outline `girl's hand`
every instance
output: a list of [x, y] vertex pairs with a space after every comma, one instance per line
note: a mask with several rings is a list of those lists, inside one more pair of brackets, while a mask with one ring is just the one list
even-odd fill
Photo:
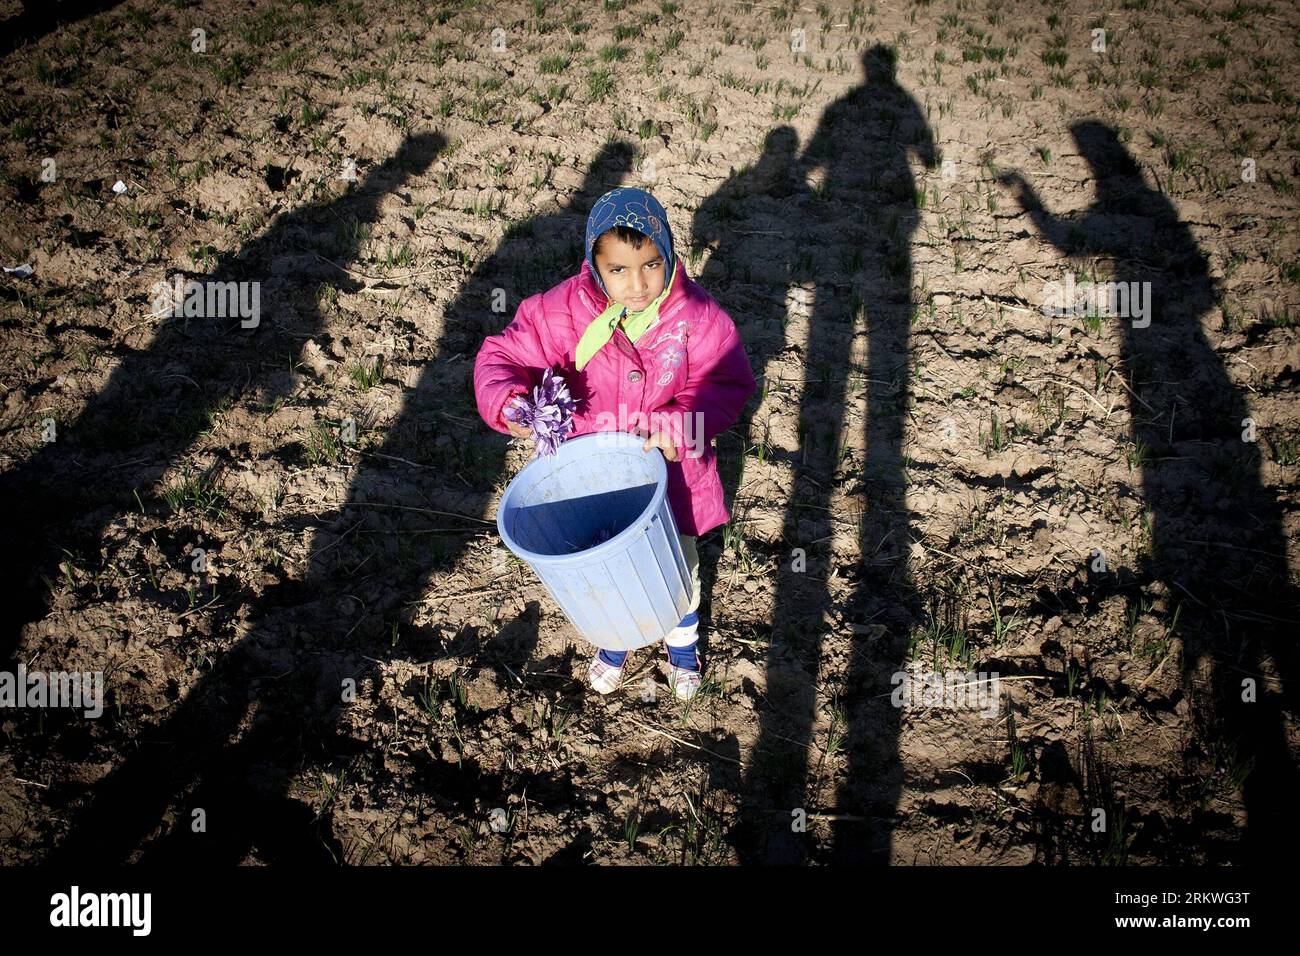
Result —
[[642, 451], [647, 451], [655, 447], [660, 448], [666, 459], [671, 462], [679, 461], [679, 453], [670, 436], [663, 432], [655, 432], [647, 437]]
[[[532, 429], [526, 426], [522, 426], [512, 421], [502, 413], [501, 419], [512, 436], [518, 438], [529, 438], [532, 434]], [[520, 402], [520, 398], [516, 396], [508, 400], [505, 408], [516, 407]]]

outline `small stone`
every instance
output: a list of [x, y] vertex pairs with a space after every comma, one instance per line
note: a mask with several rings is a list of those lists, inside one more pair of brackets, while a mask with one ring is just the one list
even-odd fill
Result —
[[316, 341], [308, 339], [304, 344], [302, 351], [302, 362], [318, 377], [323, 376], [329, 367], [329, 363]]

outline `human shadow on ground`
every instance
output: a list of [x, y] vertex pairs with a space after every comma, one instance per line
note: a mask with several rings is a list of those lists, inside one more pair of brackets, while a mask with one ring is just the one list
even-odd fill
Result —
[[[844, 862], [886, 862], [901, 773], [897, 750], [899, 715], [889, 704], [890, 676], [901, 668], [917, 600], [906, 567], [910, 546], [901, 447], [906, 408], [912, 273], [910, 241], [918, 219], [909, 153], [931, 168], [937, 163], [931, 133], [917, 102], [896, 83], [891, 51], [876, 45], [863, 54], [864, 81], [829, 106], [800, 157], [793, 161], [794, 133], [781, 128], [769, 135], [760, 162], [705, 203], [711, 222], [732, 217], [733, 193], [766, 193], [784, 218], [783, 239], [742, 240], [735, 226], [718, 230], [732, 237], [726, 253], [712, 257], [734, 285], [718, 280], [722, 301], [735, 316], [758, 372], [783, 347], [801, 353], [805, 367], [793, 490], [786, 507], [771, 631], [764, 662], [767, 690], [760, 707], [757, 741], [733, 791], [740, 793], [742, 811], [731, 838], [743, 863], [799, 863], [814, 858]], [[868, 621], [885, 625], [890, 638], [869, 645], [857, 637], [832, 689], [846, 719], [847, 774], [838, 794], [812, 735], [829, 650], [823, 645], [831, 612], [844, 629]], [[764, 328], [785, 312], [787, 287], [813, 287], [808, 340], [805, 346], [769, 337]], [[859, 561], [838, 559], [829, 542], [833, 533], [832, 503], [839, 488], [854, 503]], [[859, 463], [841, 453], [849, 439], [848, 410], [860, 408], [867, 460]], [[857, 394], [848, 364], [855, 336], [867, 335], [866, 388]], [[749, 284], [757, 272], [768, 304], [755, 310], [751, 299], [731, 298], [738, 269]], [[724, 458], [723, 480], [733, 502], [743, 462], [743, 449]], [[828, 579], [832, 574], [849, 584], [849, 599], [836, 603]], [[816, 170], [825, 170], [822, 188], [814, 194], [805, 184]], [[818, 815], [838, 817], [831, 830], [818, 832]], [[747, 446], [767, 440], [749, 421]], [[788, 256], [788, 267], [771, 276], [774, 260]], [[838, 262], [818, 253], [827, 248], [844, 250]]]
[[[327, 346], [316, 284], [327, 280], [353, 291], [359, 284], [333, 264], [354, 259], [367, 226], [378, 218], [380, 202], [410, 177], [422, 173], [446, 144], [440, 133], [408, 137], [392, 157], [371, 169], [357, 187], [330, 201], [310, 204], [280, 216], [264, 234], [218, 260], [210, 273], [183, 276], [197, 283], [258, 283], [259, 314], [254, 325], [252, 318], [164, 316], [146, 348], [117, 347], [118, 364], [105, 385], [70, 422], [58, 422], [56, 438], [0, 477], [0, 499], [13, 520], [11, 533], [26, 546], [0, 552], [0, 575], [9, 585], [8, 599], [0, 607], [0, 661], [12, 658], [24, 626], [49, 612], [51, 592], [42, 579], [56, 580], [64, 550], [93, 555], [107, 526], [119, 516], [140, 508], [140, 500], [226, 409], [242, 402], [269, 407], [292, 392], [305, 341], [314, 339]], [[217, 464], [199, 482], [215, 486], [220, 470], [239, 459], [244, 446], [216, 452]], [[142, 312], [156, 311], [152, 290], [138, 300]]]
[[[1002, 183], [1013, 187], [1040, 235], [1063, 254], [1111, 261], [1115, 286], [1126, 291], [1112, 303], [1131, 314], [1102, 320], [1120, 323], [1121, 372], [1131, 400], [1131, 433], [1144, 497], [1151, 510], [1151, 540], [1139, 563], [1128, 596], [1135, 617], [1147, 610], [1142, 598], [1157, 582], [1164, 587], [1166, 624], [1182, 645], [1179, 655], [1182, 687], [1191, 702], [1195, 729], [1185, 754], [1191, 774], [1204, 778], [1202, 793], [1176, 795], [1194, 804], [1231, 790], [1240, 779], [1247, 813], [1243, 850], [1249, 858], [1273, 857], [1296, 843], [1297, 768], [1287, 742], [1287, 723], [1294, 720], [1297, 628], [1300, 612], [1289, 576], [1280, 503], [1262, 480], [1262, 440], [1271, 423], [1262, 423], [1257, 436], [1249, 436], [1249, 406], [1201, 326], [1218, 302], [1205, 255], [1167, 197], [1150, 188], [1113, 128], [1094, 120], [1075, 124], [1069, 129], [1096, 182], [1096, 198], [1086, 210], [1059, 215], [1050, 212], [1019, 173], [1003, 174]], [[1231, 817], [1210, 813], [1202, 817], [1212, 826], [1231, 825]], [[1226, 859], [1238, 854], [1232, 846], [1215, 851]], [[1141, 315], [1134, 306], [1145, 300], [1150, 313]]]
[[[794, 128], [783, 126], [769, 132], [757, 162], [731, 174], [697, 209], [690, 232], [694, 243], [712, 250], [697, 280], [734, 320], [758, 384], [736, 424], [716, 438], [718, 469], [725, 496], [737, 526], [743, 521], [749, 503], [736, 498], [745, 466], [761, 444], [766, 454], [771, 435], [752, 416], [772, 383], [765, 382], [765, 368], [786, 347], [786, 299], [796, 255], [798, 236], [787, 229], [750, 228], [756, 226], [788, 225], [800, 202], [796, 163], [798, 140]], [[714, 530], [701, 539], [702, 642], [706, 647], [715, 623], [712, 606], [723, 534]]]

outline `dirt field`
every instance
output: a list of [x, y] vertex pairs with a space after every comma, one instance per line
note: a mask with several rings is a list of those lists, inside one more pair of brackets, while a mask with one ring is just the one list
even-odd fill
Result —
[[[401, 863], [694, 863], [1238, 864], [1295, 840], [1300, 336], [1300, 9], [1287, 2], [1137, 0], [832, 4], [245, 2], [116, 3], [59, 26], [1, 0], [0, 264], [34, 271], [0, 276], [0, 487], [5, 503], [0, 668], [104, 673], [103, 716], [49, 706], [0, 709], [0, 863], [76, 860]], [[760, 385], [740, 424], [716, 440], [734, 520], [702, 539], [705, 691], [689, 705], [672, 700], [662, 654], [638, 653], [622, 690], [602, 699], [584, 686], [588, 652], [535, 577], [498, 542], [495, 501], [530, 452], [481, 423], [469, 387], [481, 338], [505, 325], [522, 299], [575, 273], [591, 202], [618, 183], [647, 187], [668, 208], [683, 263], [739, 326]], [[260, 314], [188, 317], [159, 309], [156, 282], [259, 282]], [[995, 708], [897, 706], [898, 673], [998, 674]], [[1065, 282], [1124, 288], [1129, 315], [1047, 314]]]

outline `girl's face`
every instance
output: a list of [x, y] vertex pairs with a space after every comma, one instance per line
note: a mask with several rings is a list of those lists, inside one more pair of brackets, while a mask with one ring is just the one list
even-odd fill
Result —
[[638, 250], [615, 234], [607, 234], [599, 242], [599, 250], [594, 258], [611, 301], [623, 306], [632, 312], [642, 310], [663, 291], [665, 280], [663, 259], [653, 242], [646, 240]]

